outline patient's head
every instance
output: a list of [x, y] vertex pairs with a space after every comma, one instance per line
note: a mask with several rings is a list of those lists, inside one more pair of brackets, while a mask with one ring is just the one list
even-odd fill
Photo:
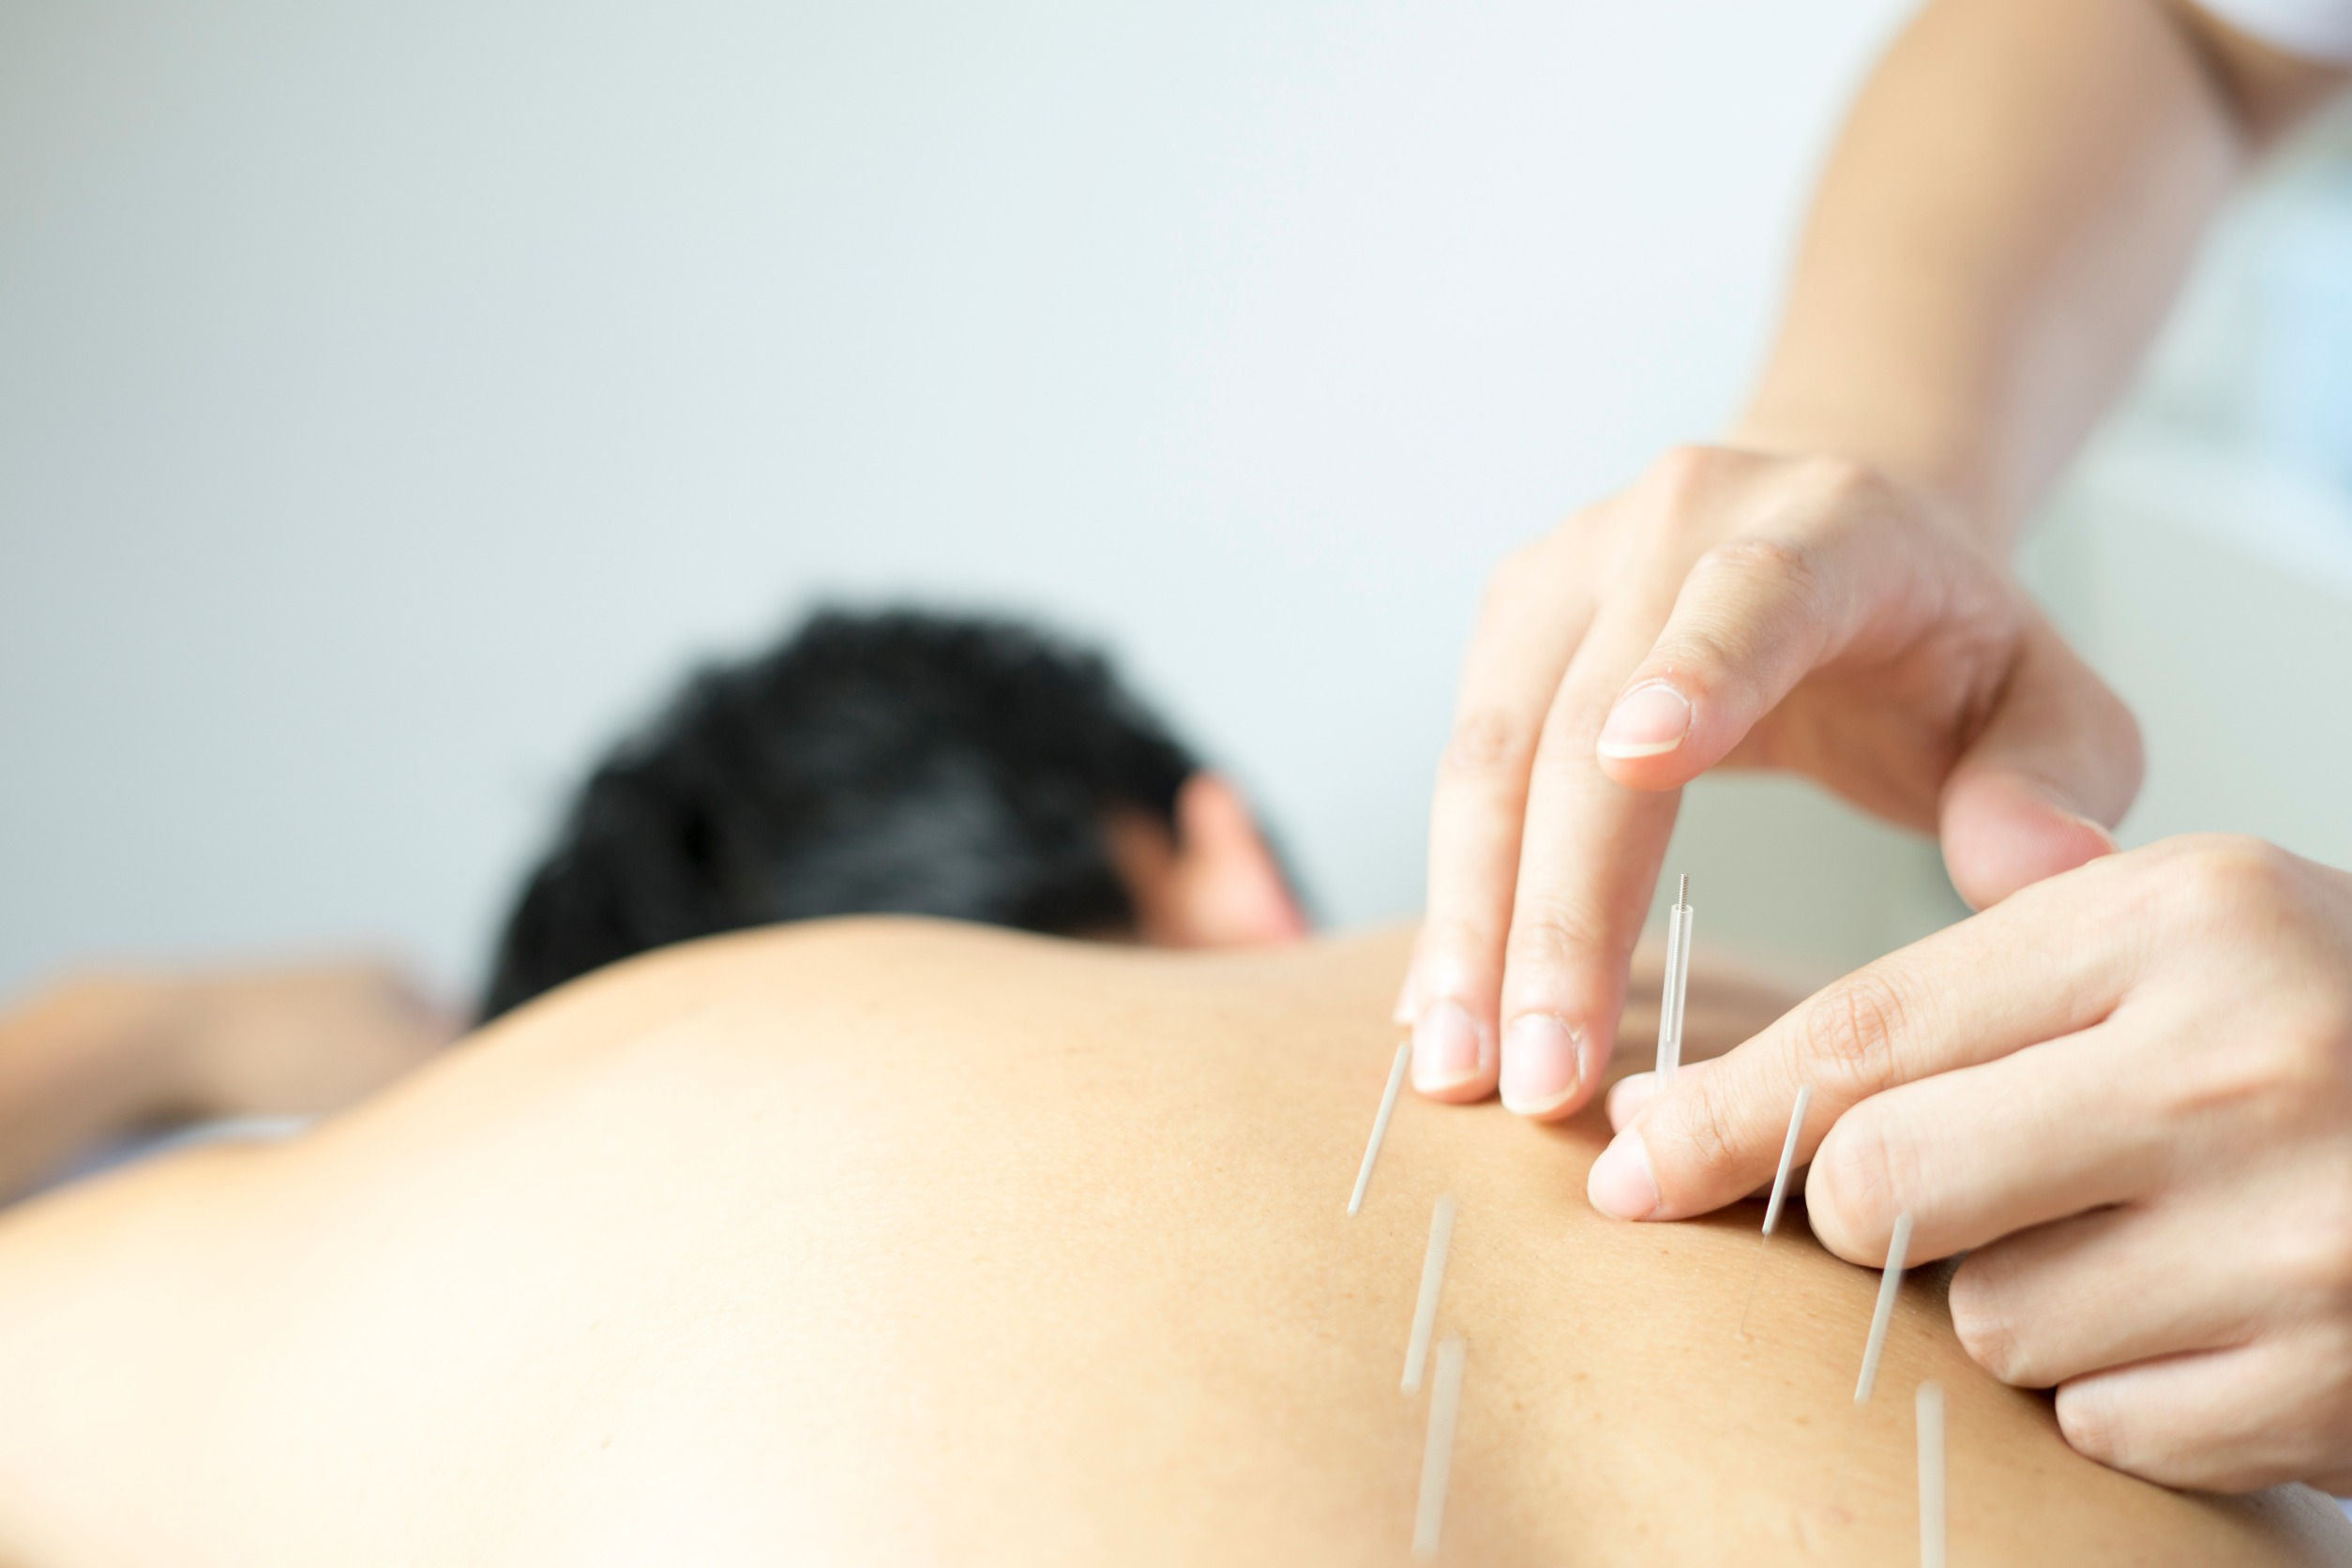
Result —
[[1096, 655], [1011, 621], [903, 611], [865, 614], [820, 612], [777, 649], [695, 675], [656, 720], [618, 746], [589, 777], [506, 924], [483, 1009], [487, 1018], [583, 972], [635, 953], [698, 936], [775, 922], [866, 912], [934, 914], [1047, 932], [1182, 945], [1235, 945], [1294, 940], [1307, 929], [1297, 897], [1237, 791], [1198, 762]]

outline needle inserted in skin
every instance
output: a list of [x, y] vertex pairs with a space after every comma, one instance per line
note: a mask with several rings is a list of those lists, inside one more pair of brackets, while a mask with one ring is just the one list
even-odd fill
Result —
[[1682, 1024], [1690, 957], [1693, 912], [1688, 903], [1688, 876], [1680, 877], [1678, 899], [1669, 915], [1664, 993], [1662, 997], [1655, 1074], [1657, 1093], [1670, 1089], [1679, 1067], [1682, 1042]]
[[1456, 1200], [1449, 1194], [1436, 1199], [1401, 1387], [1403, 1394], [1417, 1393], [1421, 1385], [1443, 1280]]
[[1865, 1353], [1855, 1395], [1856, 1405], [1866, 1404], [1872, 1391], [1893, 1306], [1901, 1285], [1913, 1222], [1907, 1210], [1897, 1217], [1866, 1346]]
[[1412, 1547], [1415, 1558], [1425, 1562], [1437, 1557], [1448, 1487], [1466, 1360], [1466, 1343], [1460, 1335], [1451, 1335], [1439, 1347]]
[[1800, 1086], [1762, 1227], [1763, 1235], [1770, 1236], [1774, 1230], [1783, 1204], [1810, 1098], [1810, 1085]]
[[1916, 1397], [1922, 1568], [1946, 1568], [1946, 1527], [1944, 1394], [1939, 1384], [1931, 1380], [1919, 1385]]
[[1744, 1341], [1746, 1324], [1760, 1277], [1765, 1244], [1773, 1230], [1782, 1209], [1797, 1147], [1809, 1103], [1810, 1086], [1800, 1087], [1762, 1227], [1756, 1261], [1740, 1324], [1739, 1336]]
[[1364, 1199], [1384, 1138], [1404, 1083], [1410, 1058], [1410, 1040], [1399, 1043], [1392, 1070], [1373, 1126], [1357, 1179], [1347, 1208], [1348, 1214], [1352, 1216], [1358, 1213]]

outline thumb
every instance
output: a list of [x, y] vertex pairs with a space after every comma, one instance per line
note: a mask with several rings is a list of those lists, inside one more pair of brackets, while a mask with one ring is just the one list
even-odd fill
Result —
[[1956, 888], [1972, 908], [1984, 909], [2028, 885], [2115, 851], [2111, 831], [2134, 799], [2144, 773], [2139, 726], [2122, 701], [2038, 613], [2020, 642], [2019, 656], [1983, 731], [1954, 767], [1941, 794], [1939, 829], [1947, 867]]

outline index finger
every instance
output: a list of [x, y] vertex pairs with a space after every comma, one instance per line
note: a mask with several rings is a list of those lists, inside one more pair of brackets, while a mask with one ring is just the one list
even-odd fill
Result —
[[2089, 918], [2115, 888], [2118, 863], [2107, 859], [2049, 880], [1828, 986], [1700, 1075], [1684, 1074], [1649, 1103], [1595, 1162], [1588, 1180], [1588, 1198], [1603, 1212], [1625, 1219], [1674, 1219], [1703, 1214], [1737, 1200], [1772, 1178], [1799, 1088], [1810, 1084], [1813, 1093], [1797, 1149], [1807, 1161], [1843, 1112], [1865, 1098], [1901, 1084], [1994, 1060], [2028, 1046], [2086, 1029], [2107, 1017], [2124, 986], [2127, 950]]
[[1558, 533], [1513, 555], [1492, 580], [1464, 668], [1455, 729], [1443, 758], [1432, 804], [1425, 917], [1407, 985], [1404, 1020], [1413, 1024], [1413, 1081], [1418, 1092], [1446, 1099], [1478, 1099], [1494, 1089], [1498, 1060], [1496, 1023], [1531, 762], [1545, 712], [1591, 618], [1590, 582], [1570, 553], [1568, 537]]

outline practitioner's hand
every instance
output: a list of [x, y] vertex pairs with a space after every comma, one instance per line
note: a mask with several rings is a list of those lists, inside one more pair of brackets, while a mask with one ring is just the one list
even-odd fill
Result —
[[1624, 1217], [1679, 1218], [1719, 1207], [1772, 1180], [1799, 1084], [1814, 1086], [1799, 1154], [1813, 1159], [1805, 1195], [1813, 1229], [1832, 1251], [1860, 1263], [1882, 1263], [1898, 1213], [1914, 1214], [1913, 1260], [1973, 1250], [1951, 1282], [1952, 1319], [1968, 1353], [2006, 1382], [2058, 1389], [2057, 1415], [2071, 1443], [2089, 1456], [2167, 1485], [2238, 1491], [2294, 1478], [2352, 1490], [2352, 877], [2247, 839], [2183, 838], [2101, 861], [2041, 884], [1826, 988], [1756, 1038], [1656, 1095], [1649, 1075], [1624, 1080], [1610, 1108], [1625, 1128], [1591, 1171], [1594, 1204]]
[[1699, 448], [1673, 454], [1633, 487], [1510, 557], [1493, 578], [1470, 650], [1432, 810], [1427, 916], [1397, 1012], [1413, 1029], [1415, 1086], [1442, 1099], [1477, 1099], [1500, 1085], [1507, 1106], [1533, 1116], [1565, 1116], [1591, 1097], [1614, 1046], [1629, 956], [1647, 911], [1683, 783], [1717, 763], [1797, 770], [1884, 818], [1940, 833], [1955, 883], [1979, 907], [2113, 848], [2105, 832], [2133, 798], [2141, 773], [2137, 728], [2120, 702], [2064, 644], [1998, 560], [1941, 504], [1847, 462]]

